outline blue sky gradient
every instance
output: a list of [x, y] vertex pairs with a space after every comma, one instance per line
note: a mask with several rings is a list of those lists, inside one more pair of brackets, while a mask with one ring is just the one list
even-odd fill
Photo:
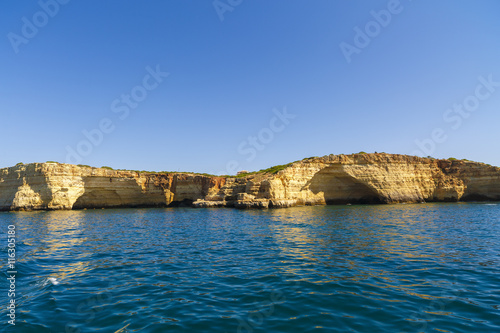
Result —
[[[499, 165], [500, 118], [500, 2], [494, 0], [476, 1], [453, 0], [434, 1], [276, 0], [222, 0], [218, 2], [210, 1], [73, 1], [64, 0], [20, 1], [9, 0], [1, 2], [0, 21], [1, 107], [0, 168], [22, 162], [77, 162], [74, 157], [68, 159], [68, 151], [75, 151], [81, 164], [128, 169], [233, 173], [238, 170], [256, 170], [312, 156], [367, 151], [463, 158]], [[141, 99], [133, 108], [122, 101], [122, 97], [133, 93]], [[347, 44], [358, 50], [347, 57], [341, 46]], [[465, 104], [470, 111], [453, 112], [454, 104]], [[170, 73], [155, 80], [151, 73], [158, 70]], [[362, 31], [367, 46], [360, 44], [356, 31]], [[25, 27], [27, 21], [37, 29], [36, 34]], [[118, 106], [129, 108], [127, 116], [117, 110]], [[104, 119], [108, 134], [99, 129]], [[88, 139], [83, 132], [100, 134]], [[283, 120], [283, 112], [291, 115]]]

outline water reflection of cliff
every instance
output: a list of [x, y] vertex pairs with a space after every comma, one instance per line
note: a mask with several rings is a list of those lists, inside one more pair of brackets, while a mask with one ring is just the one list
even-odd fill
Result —
[[[86, 258], [91, 254], [80, 251], [79, 246], [87, 241], [87, 237], [83, 237], [82, 228], [85, 218], [85, 212], [79, 211], [66, 211], [64, 212], [47, 212], [36, 214], [36, 229], [32, 230], [23, 229], [23, 242], [32, 249], [21, 257], [21, 261], [29, 264], [31, 261], [44, 263], [44, 269], [50, 267], [54, 276], [61, 280], [68, 277], [82, 274], [90, 268]], [[34, 219], [33, 213], [20, 213], [20, 220], [18, 224], [22, 230], [23, 218]], [[29, 224], [33, 227], [33, 222]]]
[[404, 292], [425, 299], [433, 296], [415, 293], [414, 288], [429, 283], [421, 271], [422, 278], [417, 281], [406, 279], [405, 274], [418, 272], [422, 266], [431, 267], [447, 255], [446, 245], [436, 238], [440, 227], [434, 222], [441, 217], [432, 205], [417, 205], [385, 206], [342, 206], [306, 207], [295, 209], [268, 211], [274, 222], [269, 227], [282, 255], [285, 270], [284, 274], [294, 275], [300, 280], [315, 283], [341, 283], [348, 281], [362, 283], [378, 288], [388, 289], [394, 292]]

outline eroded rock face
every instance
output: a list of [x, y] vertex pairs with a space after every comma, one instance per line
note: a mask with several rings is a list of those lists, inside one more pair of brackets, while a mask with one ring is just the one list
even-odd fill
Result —
[[330, 155], [296, 162], [276, 174], [256, 174], [241, 178], [208, 176], [178, 173], [140, 173], [129, 171], [120, 171], [53, 163], [32, 164], [0, 169], [0, 210], [72, 209], [118, 207], [160, 207], [180, 205], [191, 205], [195, 207], [280, 208], [303, 205], [343, 204], [350, 203], [404, 203], [440, 201], [479, 200], [500, 200], [500, 168], [474, 162], [439, 160], [402, 155], [380, 154], [355, 154], [351, 155]]
[[[401, 155], [377, 154], [356, 154], [354, 155], [332, 155], [321, 158], [316, 158], [299, 162], [280, 172], [270, 181], [272, 189], [272, 198], [280, 200], [296, 200], [297, 204], [313, 205], [317, 204], [374, 203], [391, 203], [435, 201], [457, 201], [463, 196], [465, 185], [463, 180], [443, 172], [437, 160], [427, 159]], [[500, 176], [498, 169], [496, 177]]]
[[170, 205], [189, 205], [195, 200], [205, 197], [213, 192], [217, 192], [225, 181], [223, 177], [210, 177], [188, 174], [158, 174], [140, 173], [129, 171], [118, 171], [99, 168], [81, 167], [65, 164], [47, 163], [39, 164], [38, 163], [0, 169], [0, 210], [41, 210], [100, 208], [123, 207], [162, 207]]

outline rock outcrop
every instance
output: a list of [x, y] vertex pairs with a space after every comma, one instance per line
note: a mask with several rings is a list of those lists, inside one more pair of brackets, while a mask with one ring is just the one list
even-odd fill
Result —
[[170, 205], [189, 205], [195, 200], [204, 198], [211, 194], [216, 193], [225, 182], [225, 177], [210, 177], [191, 174], [169, 173], [156, 174], [127, 171], [118, 171], [100, 168], [82, 167], [67, 164], [47, 163], [36, 163], [0, 169], [0, 210], [46, 210], [69, 209], [127, 207], [162, 207]]
[[0, 169], [0, 210], [46, 210], [123, 207], [161, 207], [181, 205], [191, 205], [196, 207], [279, 208], [303, 205], [345, 204], [350, 203], [405, 203], [441, 201], [480, 200], [500, 201], [500, 168], [474, 162], [454, 160], [441, 160], [389, 154], [354, 154], [350, 155], [331, 155], [294, 162], [277, 173], [258, 173], [233, 177], [209, 176], [185, 173], [151, 173], [113, 170], [54, 163], [37, 163]]

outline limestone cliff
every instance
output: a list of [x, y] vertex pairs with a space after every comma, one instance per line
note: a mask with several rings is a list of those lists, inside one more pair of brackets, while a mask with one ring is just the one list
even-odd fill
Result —
[[355, 154], [351, 155], [332, 155], [307, 159], [293, 163], [277, 173], [258, 173], [240, 177], [227, 177], [207, 176], [184, 173], [142, 173], [130, 171], [120, 171], [53, 163], [32, 164], [0, 169], [0, 210], [72, 209], [118, 207], [162, 207], [176, 205], [192, 205], [196, 207], [225, 207], [248, 208], [288, 207], [298, 205], [311, 205], [361, 203], [404, 203], [438, 201], [481, 200], [500, 200], [500, 168], [474, 162], [429, 159], [403, 155], [381, 154]]
[[154, 174], [129, 171], [118, 171], [100, 168], [82, 167], [67, 164], [47, 163], [36, 163], [8, 168], [0, 169], [0, 210], [45, 210], [122, 207], [148, 207], [189, 204], [194, 200], [201, 199], [219, 190], [226, 180], [221, 177], [210, 177], [191, 174], [171, 173]]

